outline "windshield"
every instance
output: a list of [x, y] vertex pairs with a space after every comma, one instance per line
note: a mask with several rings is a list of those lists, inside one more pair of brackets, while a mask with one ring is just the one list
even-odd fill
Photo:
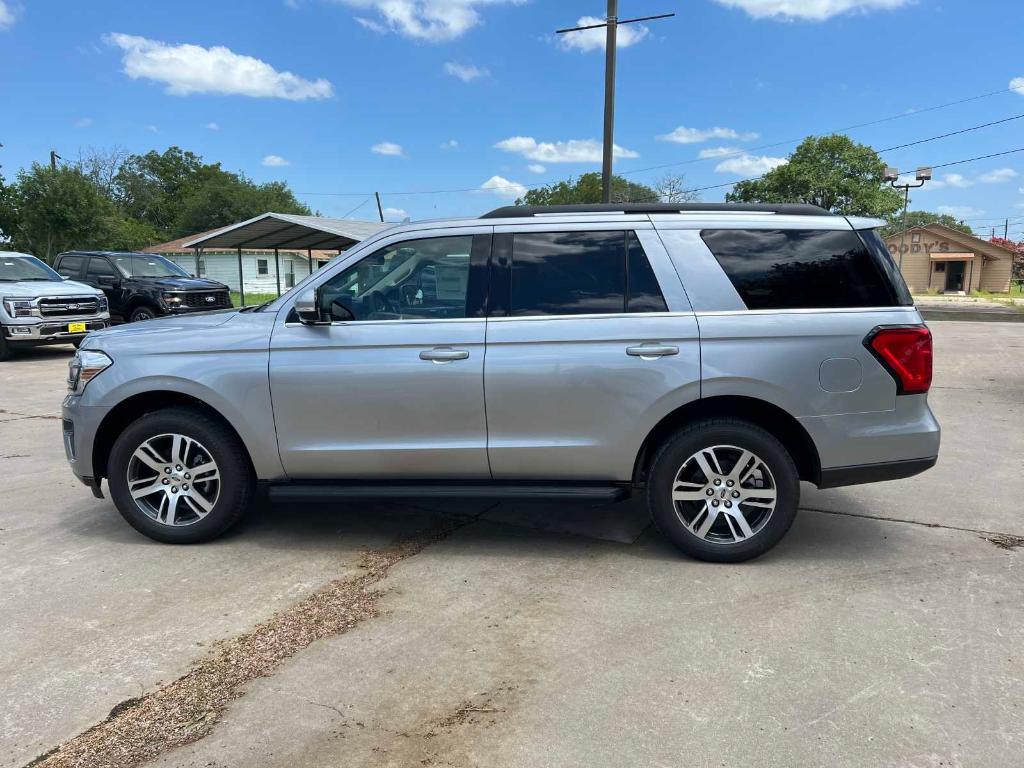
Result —
[[16, 256], [0, 253], [0, 281], [7, 282], [30, 281], [61, 281], [64, 279], [44, 263], [35, 257], [18, 255]]
[[115, 256], [111, 258], [121, 273], [126, 277], [190, 277], [189, 273], [174, 263], [164, 257], [153, 255], [127, 255]]

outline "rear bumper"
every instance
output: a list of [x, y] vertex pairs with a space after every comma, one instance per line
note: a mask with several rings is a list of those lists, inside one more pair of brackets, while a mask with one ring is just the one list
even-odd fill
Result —
[[824, 489], [907, 478], [924, 472], [936, 465], [937, 457], [876, 463], [823, 469], [818, 487]]

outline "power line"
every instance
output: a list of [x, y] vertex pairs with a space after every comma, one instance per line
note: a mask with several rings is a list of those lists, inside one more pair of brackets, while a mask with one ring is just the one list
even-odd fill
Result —
[[[800, 142], [804, 139], [791, 139], [770, 144], [749, 147], [739, 150], [710, 157], [698, 157], [672, 163], [620, 172], [622, 176], [636, 174], [654, 170], [712, 160], [720, 161], [734, 157], [740, 157], [753, 152]], [[826, 133], [835, 133], [884, 123], [903, 118], [921, 114], [1013, 91], [1012, 87], [950, 102], [867, 122], [835, 129]], [[967, 133], [1024, 118], [1024, 114], [1021, 114], [892, 147], [875, 150], [880, 153], [902, 149]], [[386, 191], [380, 194], [397, 195], [422, 195], [463, 193], [480, 191], [480, 186], [455, 189]], [[295, 192], [299, 195], [314, 196], [360, 197], [373, 196], [373, 192]], [[708, 186], [693, 191], [702, 191], [721, 188], [752, 179], [744, 179], [739, 181]], [[517, 189], [523, 185], [515, 184], [488, 187], [488, 190]], [[558, 183], [558, 179], [545, 184]], [[946, 166], [931, 166], [935, 168], [948, 167]]]
[[[934, 169], [950, 167], [969, 163], [981, 160], [1017, 153], [1024, 152], [1024, 148], [1020, 148], [981, 156], [930, 166]], [[704, 191], [726, 187], [749, 181], [755, 181], [764, 177], [758, 176], [732, 182], [686, 190], [684, 191], [689, 193]], [[891, 150], [879, 150], [882, 152]]]
[[[922, 114], [1014, 91], [1014, 88], [1007, 88], [917, 110], [909, 111], [875, 120], [834, 129], [816, 135], [822, 135], [838, 133], [876, 125]], [[622, 172], [620, 175], [627, 175], [711, 160], [720, 160], [743, 155], [749, 153], [798, 143], [807, 137], [803, 137], [762, 145], [749, 147], [727, 154], [723, 154], [712, 157], [698, 157], [676, 162]]]

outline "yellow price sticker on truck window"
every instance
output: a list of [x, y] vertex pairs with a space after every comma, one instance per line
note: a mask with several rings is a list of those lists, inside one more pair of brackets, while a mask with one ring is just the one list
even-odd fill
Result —
[[87, 331], [87, 327], [86, 323], [82, 322], [72, 323], [68, 324], [68, 333], [84, 333]]

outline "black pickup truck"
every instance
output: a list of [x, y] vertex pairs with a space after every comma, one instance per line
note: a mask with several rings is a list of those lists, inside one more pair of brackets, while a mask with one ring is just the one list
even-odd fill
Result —
[[157, 317], [228, 308], [232, 307], [228, 285], [204, 278], [193, 277], [175, 263], [159, 255], [142, 253], [69, 251], [58, 255], [54, 263], [54, 269], [63, 276], [101, 289], [108, 298], [111, 316], [130, 323]]

